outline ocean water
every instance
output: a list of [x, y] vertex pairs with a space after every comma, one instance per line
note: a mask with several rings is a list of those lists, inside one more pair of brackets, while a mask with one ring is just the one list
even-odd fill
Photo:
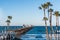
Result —
[[6, 26], [0, 26], [0, 32], [8, 30], [15, 30], [19, 28], [22, 28], [22, 26], [8, 26], [10, 27]]
[[[46, 27], [44, 26], [33, 26], [33, 27], [30, 31], [26, 32], [26, 34], [21, 36], [20, 38], [23, 40], [46, 40]], [[6, 26], [0, 26], [0, 34], [2, 31], [9, 30], [15, 30], [20, 28], [24, 28], [21, 26], [8, 26], [10, 27]], [[48, 31], [50, 35], [50, 27], [48, 25]], [[56, 30], [56, 26], [53, 26], [53, 30]], [[58, 27], [58, 30], [60, 30], [60, 27]]]
[[[44, 26], [34, 26], [33, 28], [20, 38], [24, 39], [22, 40], [46, 40], [46, 27]], [[48, 25], [48, 32], [50, 35], [50, 27]], [[56, 30], [56, 26], [53, 26], [53, 30]], [[60, 30], [60, 27], [58, 27], [58, 30]], [[54, 40], [54, 36], [53, 39], [51, 40]], [[55, 34], [53, 33], [52, 33], [53, 35]]]

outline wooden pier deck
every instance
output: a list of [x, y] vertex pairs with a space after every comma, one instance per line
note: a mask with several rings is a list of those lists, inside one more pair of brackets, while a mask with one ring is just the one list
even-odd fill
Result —
[[14, 32], [16, 36], [16, 37], [20, 37], [20, 36], [25, 34], [27, 32], [33, 28], [31, 27], [24, 27], [26, 28], [22, 28], [14, 30], [8, 30], [8, 32]]

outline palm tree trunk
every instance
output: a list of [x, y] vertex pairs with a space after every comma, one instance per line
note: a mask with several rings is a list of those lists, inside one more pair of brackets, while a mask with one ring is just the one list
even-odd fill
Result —
[[[49, 11], [48, 12], [48, 17], [50, 20], [49, 15]], [[49, 7], [48, 5], [48, 11], [49, 9]]]
[[[60, 40], [59, 37], [60, 39], [60, 34], [58, 32], [58, 40]], [[59, 17], [58, 19], [58, 28], [59, 26]], [[59, 29], [58, 30], [59, 32]]]
[[[45, 20], [46, 32], [46, 36], [47, 40], [49, 40], [48, 30], [47, 25], [47, 21]], [[44, 17], [46, 17], [45, 12], [45, 8], [44, 11]]]
[[58, 16], [56, 16], [56, 31], [55, 32], [56, 36], [56, 40], [57, 40], [57, 36], [58, 24]]
[[[59, 18], [57, 16], [57, 24], [58, 22], [57, 27], [57, 31], [59, 31], [58, 26], [59, 28]], [[57, 39], [59, 40], [58, 36], [59, 37], [58, 33], [57, 32]]]
[[[49, 17], [50, 14], [49, 13], [49, 5], [48, 8], [48, 15], [49, 21], [50, 23], [50, 18], [53, 16]], [[49, 39], [50, 40], [50, 36]], [[52, 20], [52, 19], [51, 18], [51, 20]], [[48, 35], [49, 37], [49, 34]]]
[[52, 35], [53, 31], [52, 22], [52, 11], [50, 14], [50, 29], [51, 31], [50, 38], [51, 36], [50, 40], [52, 40]]
[[[57, 31], [56, 32], [58, 31], [58, 26], [59, 26], [59, 20], [58, 20], [58, 16], [57, 16], [57, 26], [56, 26], [57, 28], [56, 28]], [[57, 36], [58, 37], [58, 35]], [[57, 38], [57, 39], [59, 39]], [[57, 33], [56, 33], [57, 34]]]
[[[52, 26], [52, 11], [50, 14], [50, 26], [51, 32], [51, 36], [52, 38], [52, 33], [55, 33]], [[55, 39], [56, 38], [56, 34], [54, 34]]]
[[59, 16], [58, 18], [58, 27], [59, 25]]
[[[56, 30], [53, 30], [55, 40], [57, 40], [56, 35], [57, 37], [56, 33]], [[57, 22], [56, 21], [56, 23], [57, 23]]]
[[46, 17], [45, 12], [45, 8], [44, 11], [44, 17]]
[[55, 40], [57, 40], [57, 31], [58, 21], [58, 17], [56, 15], [56, 30], [54, 31], [55, 33], [54, 32]]
[[49, 40], [48, 29], [47, 25], [47, 21], [45, 20], [46, 32], [46, 37], [47, 39], [45, 40]]
[[[58, 18], [58, 24], [57, 31], [59, 31], [59, 27], [58, 29], [59, 25], [59, 16]], [[59, 38], [59, 34], [57, 32], [57, 39], [60, 40]]]

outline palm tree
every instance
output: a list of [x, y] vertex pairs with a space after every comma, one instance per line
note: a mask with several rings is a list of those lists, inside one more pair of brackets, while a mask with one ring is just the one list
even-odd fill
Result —
[[10, 20], [6, 20], [7, 26], [9, 26], [11, 22]]
[[7, 22], [7, 26], [9, 26], [11, 22], [12, 16], [8, 16], [8, 18], [6, 22]]
[[[6, 20], [7, 26], [9, 26], [10, 22], [10, 20]], [[5, 33], [8, 33], [6, 32], [7, 28], [8, 27], [5, 27]]]
[[8, 19], [6, 20], [7, 26], [9, 26], [11, 22], [12, 16], [8, 16]]
[[46, 4], [42, 4], [44, 5], [40, 5], [42, 6], [38, 8], [41, 9], [43, 9], [44, 13], [44, 18], [46, 15], [45, 14], [45, 10], [46, 10], [48, 5]]
[[[54, 33], [52, 25], [52, 15], [53, 9], [50, 8], [48, 11], [50, 12], [50, 21], [49, 19], [50, 24], [51, 36], [52, 39], [52, 33]], [[56, 36], [55, 35], [55, 37], [56, 37]]]
[[43, 20], [45, 21], [46, 31], [46, 36], [47, 40], [49, 40], [48, 30], [47, 23], [48, 18], [46, 17], [44, 17]]
[[12, 18], [12, 16], [8, 16], [8, 19], [11, 20]]
[[52, 6], [54, 6], [49, 2], [45, 3], [48, 5], [48, 19], [49, 17], [49, 7]]
[[[13, 16], [8, 16], [8, 19], [6, 20], [7, 26], [10, 26], [11, 21], [12, 17]], [[7, 33], [6, 30], [5, 28], [5, 33]], [[9, 27], [5, 27], [8, 28], [9, 30]], [[5, 40], [6, 40], [6, 39], [5, 38]]]
[[7, 26], [9, 26], [11, 22], [12, 16], [8, 16], [8, 18], [6, 22], [7, 22]]
[[46, 10], [48, 5], [46, 4], [42, 4], [44, 5], [40, 5], [42, 6], [38, 8], [41, 9], [43, 9], [44, 13], [44, 17], [43, 20], [45, 21], [46, 31], [47, 35], [45, 36], [47, 36], [47, 40], [49, 40], [48, 30], [47, 25], [47, 20], [48, 20], [46, 16], [45, 11]]
[[[59, 18], [58, 17], [60, 16], [59, 11], [55, 11], [53, 15], [57, 16], [56, 17], [56, 27], [55, 34], [57, 34], [59, 23]], [[55, 35], [56, 37], [57, 40], [57, 35]]]
[[[60, 39], [59, 33], [58, 35], [58, 40]], [[58, 27], [59, 25], [59, 19], [58, 21]], [[58, 15], [59, 17], [60, 15], [60, 14]], [[59, 32], [59, 27], [58, 30]]]
[[60, 26], [59, 25], [59, 17], [58, 19], [59, 15], [59, 11], [55, 11], [53, 15], [57, 16], [56, 17], [56, 27]]

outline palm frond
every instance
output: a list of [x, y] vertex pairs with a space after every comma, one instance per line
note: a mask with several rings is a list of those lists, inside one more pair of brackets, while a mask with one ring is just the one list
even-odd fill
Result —
[[6, 20], [7, 24], [8, 23], [12, 22], [10, 20]]
[[44, 17], [43, 20], [48, 20], [48, 18], [46, 17]]
[[49, 12], [53, 12], [53, 9], [51, 8], [47, 11]]
[[48, 6], [54, 6], [49, 2], [47, 2]]
[[8, 19], [12, 19], [12, 16], [8, 16]]
[[58, 16], [60, 15], [59, 12], [60, 11], [55, 11], [53, 15]]
[[42, 9], [42, 7], [39, 7], [39, 9]]

